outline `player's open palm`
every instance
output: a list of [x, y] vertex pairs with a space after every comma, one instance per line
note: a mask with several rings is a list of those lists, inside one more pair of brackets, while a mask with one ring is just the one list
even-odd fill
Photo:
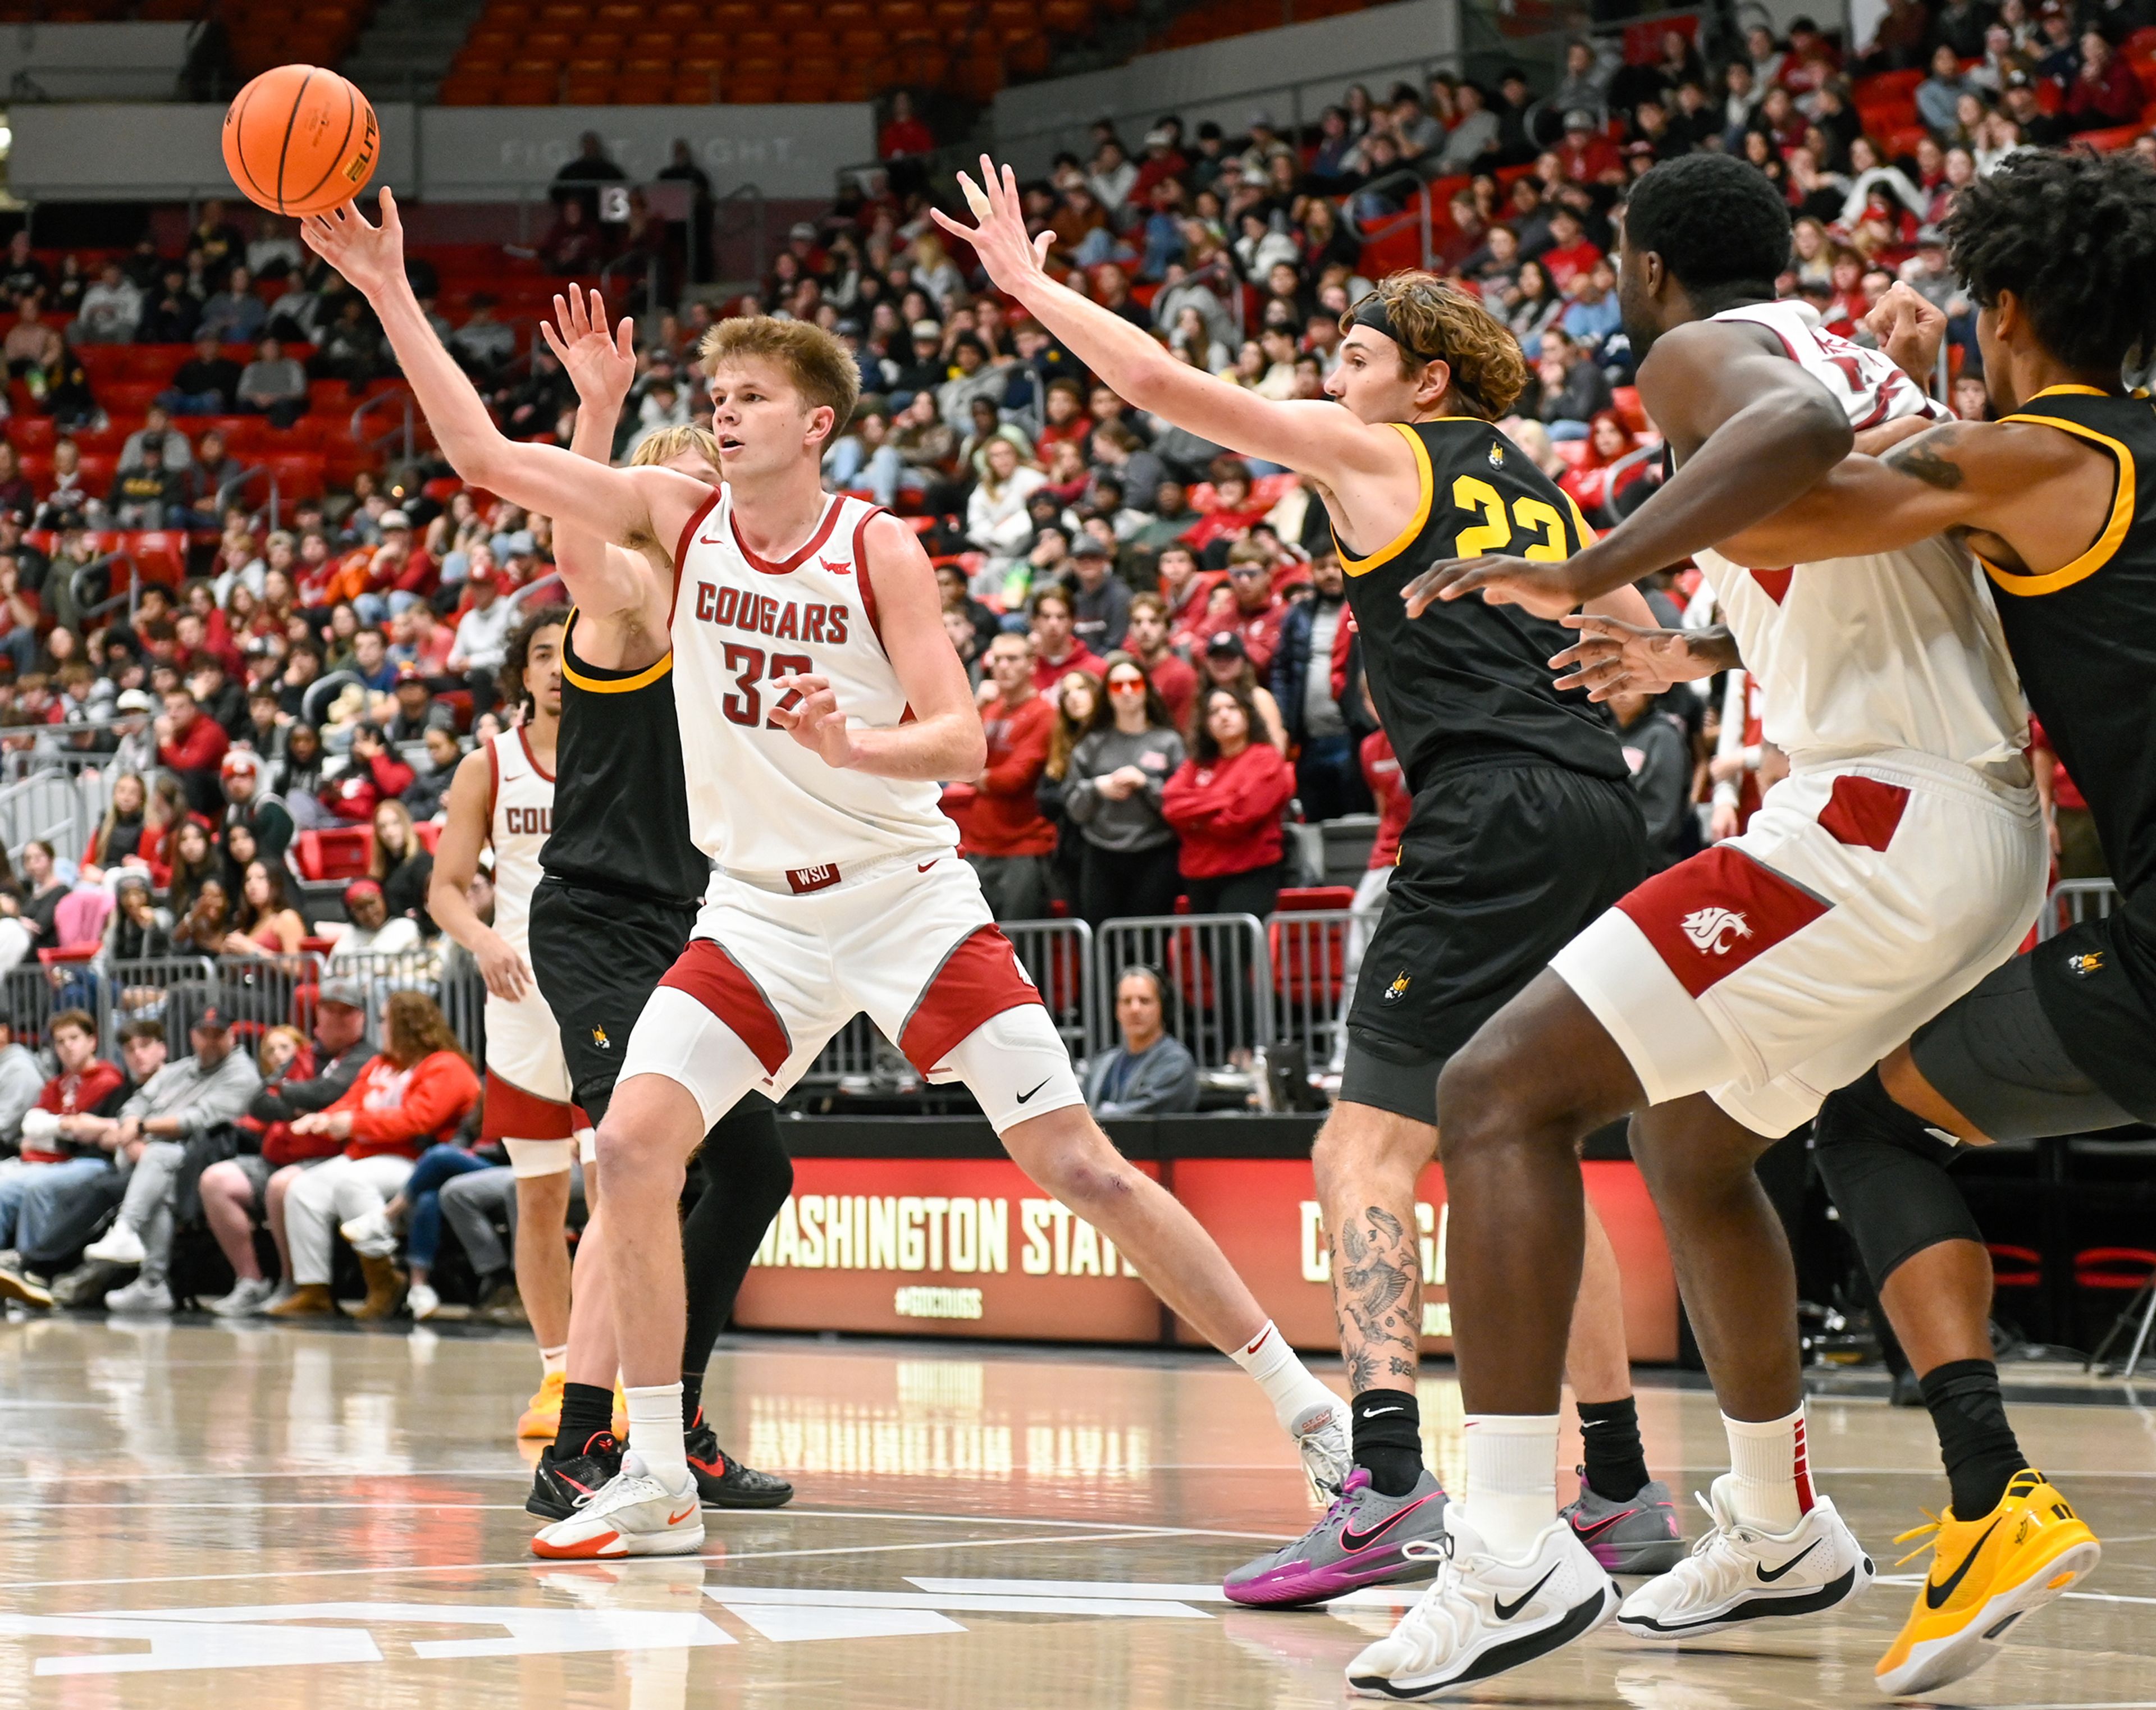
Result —
[[585, 292], [574, 285], [554, 298], [556, 322], [540, 321], [540, 331], [574, 385], [581, 402], [587, 406], [618, 407], [626, 397], [637, 375], [632, 320], [625, 316], [609, 331], [605, 302], [598, 289], [590, 288], [587, 301]]
[[403, 276], [404, 258], [401, 220], [391, 190], [385, 185], [379, 193], [380, 225], [370, 223], [355, 200], [326, 213], [303, 218], [300, 229], [305, 241], [354, 287], [370, 298]]
[[1564, 615], [1560, 621], [1580, 633], [1579, 640], [1548, 661], [1553, 669], [1570, 668], [1568, 674], [1558, 678], [1555, 686], [1562, 690], [1586, 688], [1592, 701], [1600, 701], [1622, 692], [1658, 694], [1676, 683], [1712, 675], [1714, 665], [1694, 654], [1686, 632], [1638, 626], [1607, 616], [1581, 613]]
[[1517, 605], [1540, 617], [1555, 619], [1582, 603], [1565, 563], [1534, 562], [1521, 557], [1495, 554], [1439, 562], [1409, 582], [1401, 592], [1410, 618], [1419, 618], [1438, 600], [1453, 600], [1478, 593], [1486, 603]]
[[1028, 237], [1022, 201], [1014, 172], [1008, 165], [998, 172], [985, 153], [981, 158], [982, 182], [977, 184], [968, 174], [961, 172], [957, 178], [978, 224], [969, 227], [934, 209], [932, 217], [948, 233], [973, 247], [993, 283], [1002, 290], [1017, 296], [1024, 282], [1041, 274], [1054, 234], [1044, 232], [1037, 238]]
[[771, 719], [805, 747], [817, 752], [829, 766], [840, 770], [853, 765], [857, 752], [846, 717], [828, 680], [818, 675], [787, 675], [773, 680], [788, 693], [772, 710]]

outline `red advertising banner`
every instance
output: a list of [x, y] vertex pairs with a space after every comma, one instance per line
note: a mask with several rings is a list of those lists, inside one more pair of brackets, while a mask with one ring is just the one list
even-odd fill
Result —
[[[794, 1190], [767, 1234], [737, 1302], [736, 1322], [745, 1327], [911, 1335], [1137, 1343], [1159, 1342], [1163, 1312], [1154, 1295], [1112, 1243], [1001, 1159], [797, 1158]], [[1326, 1240], [1308, 1160], [1207, 1159], [1136, 1166], [1164, 1182], [1214, 1238], [1293, 1345], [1314, 1351], [1337, 1350]], [[1678, 1302], [1664, 1235], [1636, 1167], [1626, 1161], [1584, 1164], [1587, 1189], [1609, 1234], [1621, 1272], [1627, 1334], [1634, 1358], [1666, 1362], [1676, 1358]], [[1446, 1204], [1441, 1171], [1432, 1165], [1419, 1183], [1418, 1217], [1423, 1246], [1424, 1351], [1448, 1352], [1450, 1325], [1443, 1274]], [[1178, 1322], [1178, 1340], [1199, 1339]]]

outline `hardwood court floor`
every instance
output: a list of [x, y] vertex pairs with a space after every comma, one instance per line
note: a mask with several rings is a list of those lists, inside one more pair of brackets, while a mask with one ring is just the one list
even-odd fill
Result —
[[[701, 1559], [545, 1567], [526, 1556], [526, 1471], [507, 1436], [536, 1366], [525, 1338], [19, 1317], [0, 1324], [0, 1493], [8, 1497], [0, 1595], [0, 1707], [450, 1707], [936, 1710], [1210, 1710], [1342, 1705], [1343, 1663], [1390, 1619], [1383, 1598], [1326, 1613], [1254, 1614], [1217, 1600], [1220, 1572], [1307, 1522], [1307, 1500], [1260, 1398], [1225, 1361], [1024, 1349], [737, 1340], [715, 1359], [706, 1402], [727, 1444], [799, 1485], [797, 1507], [767, 1515], [711, 1515]], [[2006, 1658], [1942, 1701], [1976, 1707], [2147, 1706], [2156, 1700], [2156, 1425], [2133, 1406], [2051, 1404], [2020, 1409], [2025, 1440], [2097, 1525], [2107, 1553], [2089, 1594], [2055, 1605]], [[1874, 1702], [1870, 1667], [1904, 1614], [1912, 1581], [1881, 1586], [1840, 1615], [1671, 1652], [1635, 1645], [1610, 1631], [1477, 1693], [1471, 1702], [1662, 1709]], [[1889, 1575], [1894, 1535], [1943, 1497], [1925, 1418], [1869, 1399], [1815, 1403], [1815, 1465]], [[1725, 1464], [1712, 1398], [1666, 1386], [1642, 1394], [1650, 1460], [1686, 1495]], [[1456, 1484], [1460, 1457], [1457, 1389], [1442, 1377], [1424, 1381], [1422, 1402], [1438, 1466]]]

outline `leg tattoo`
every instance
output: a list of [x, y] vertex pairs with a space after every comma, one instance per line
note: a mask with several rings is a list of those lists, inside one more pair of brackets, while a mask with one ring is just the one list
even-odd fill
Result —
[[1351, 1391], [1356, 1394], [1414, 1379], [1421, 1316], [1419, 1241], [1401, 1219], [1378, 1205], [1368, 1205], [1331, 1239], [1332, 1290]]

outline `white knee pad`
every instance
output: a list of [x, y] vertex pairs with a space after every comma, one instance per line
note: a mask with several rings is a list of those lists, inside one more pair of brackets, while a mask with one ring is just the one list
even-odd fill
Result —
[[932, 1077], [938, 1081], [960, 1081], [971, 1091], [998, 1135], [1023, 1122], [1056, 1110], [1083, 1103], [1083, 1094], [1067, 1050], [1044, 1006], [1028, 1003], [998, 1013], [969, 1035], [942, 1059], [952, 1072]]
[[520, 1179], [570, 1173], [578, 1155], [578, 1142], [574, 1139], [535, 1140], [505, 1138], [502, 1143], [508, 1154], [514, 1178]]

